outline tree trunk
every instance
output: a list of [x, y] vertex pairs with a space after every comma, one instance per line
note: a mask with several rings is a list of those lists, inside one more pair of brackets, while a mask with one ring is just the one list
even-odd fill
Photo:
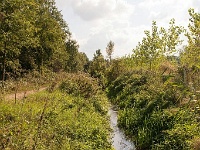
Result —
[[185, 85], [188, 86], [187, 77], [188, 79], [187, 75], [187, 71], [185, 65], [183, 68], [183, 80]]
[[150, 72], [152, 69], [152, 61], [150, 59]]
[[44, 64], [43, 60], [43, 56], [42, 56], [40, 69], [40, 74], [43, 75], [43, 62]]
[[110, 64], [111, 64], [112, 57], [110, 56], [112, 55], [109, 56]]
[[2, 66], [3, 64], [2, 72], [3, 70], [2, 79], [2, 86], [4, 87], [5, 76], [6, 72], [6, 54], [4, 52], [3, 59], [3, 63]]

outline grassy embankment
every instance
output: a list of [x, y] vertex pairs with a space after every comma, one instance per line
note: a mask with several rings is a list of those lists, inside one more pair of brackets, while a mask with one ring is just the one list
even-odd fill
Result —
[[135, 143], [137, 150], [164, 150], [168, 149], [173, 150], [199, 150], [200, 148], [200, 95], [195, 94], [189, 89], [179, 82], [173, 77], [168, 78], [167, 80], [163, 81], [157, 77], [148, 75], [141, 75], [132, 73], [128, 73], [117, 78], [107, 89], [109, 98], [112, 100], [113, 104], [117, 105], [119, 109], [118, 122], [119, 127], [125, 131], [126, 135], [130, 137]]
[[19, 101], [15, 104], [13, 101], [1, 100], [0, 103], [0, 149], [64, 149], [75, 150], [108, 149], [112, 149], [111, 144], [109, 141], [110, 133], [109, 120], [107, 114], [107, 105], [108, 107], [107, 99], [99, 87], [97, 81], [84, 74], [74, 75], [75, 74], [65, 75], [65, 80], [59, 86], [59, 87], [52, 90], [39, 92]]

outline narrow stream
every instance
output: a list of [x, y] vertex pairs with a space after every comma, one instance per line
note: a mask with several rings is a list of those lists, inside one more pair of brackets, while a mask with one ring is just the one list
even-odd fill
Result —
[[118, 128], [117, 123], [117, 111], [113, 108], [111, 107], [108, 112], [108, 113], [110, 117], [110, 121], [111, 127], [113, 130], [112, 139], [111, 137], [113, 148], [114, 146], [115, 150], [135, 150], [135, 148], [134, 143], [127, 139], [126, 138], [123, 132]]

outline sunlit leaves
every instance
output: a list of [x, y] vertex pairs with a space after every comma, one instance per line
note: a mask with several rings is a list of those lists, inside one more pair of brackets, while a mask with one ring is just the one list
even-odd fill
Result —
[[141, 66], [141, 67], [150, 66], [147, 68], [151, 69], [155, 68], [158, 63], [162, 61], [163, 57], [170, 56], [178, 52], [177, 47], [182, 41], [180, 40], [180, 36], [183, 32], [185, 30], [181, 27], [175, 25], [175, 21], [173, 18], [169, 23], [169, 27], [170, 28], [166, 29], [162, 27], [159, 30], [158, 27], [155, 21], [152, 22], [152, 27], [151, 31], [144, 31], [145, 35], [145, 36], [142, 40], [142, 42], [139, 42], [135, 49], [133, 50], [133, 54], [132, 56], [137, 64]]
[[188, 44], [185, 48], [185, 51], [183, 51], [182, 56], [182, 63], [189, 66], [190, 67], [194, 66], [198, 68], [199, 68], [200, 64], [200, 31], [200, 14], [195, 12], [193, 9], [190, 9], [189, 12], [190, 17], [189, 32], [186, 33], [186, 35], [188, 39]]
[[[65, 62], [67, 57], [67, 53], [65, 50], [65, 44], [66, 40], [70, 38], [70, 34], [68, 26], [62, 17], [61, 13], [58, 11], [54, 0], [31, 0], [27, 1], [23, 0], [8, 0], [6, 1], [1, 1], [0, 4], [0, 55], [1, 53], [0, 62], [3, 66], [0, 70], [3, 74], [3, 79], [4, 81], [6, 71], [8, 70], [13, 73], [13, 69], [16, 71], [20, 65], [24, 67], [23, 69], [33, 69], [33, 67], [25, 66], [29, 63], [29, 66], [34, 66], [34, 70], [35, 69], [39, 69], [41, 72], [43, 67], [51, 66], [54, 63], [50, 63], [50, 59], [53, 61], [57, 59], [63, 59], [59, 62]], [[17, 68], [13, 68], [7, 63], [8, 61], [21, 62]], [[64, 63], [61, 64], [62, 68], [64, 68]], [[31, 63], [27, 61], [32, 59]], [[63, 57], [59, 57], [62, 55]]]

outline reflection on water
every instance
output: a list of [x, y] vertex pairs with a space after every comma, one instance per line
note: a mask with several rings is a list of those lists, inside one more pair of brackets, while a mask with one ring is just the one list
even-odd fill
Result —
[[110, 121], [111, 127], [113, 130], [112, 138], [111, 141], [112, 139], [112, 144], [115, 149], [116, 150], [135, 150], [135, 146], [134, 146], [133, 142], [130, 142], [132, 141], [126, 139], [124, 133], [118, 128], [117, 123], [117, 111], [116, 111], [112, 108], [110, 108], [108, 113], [110, 116]]

